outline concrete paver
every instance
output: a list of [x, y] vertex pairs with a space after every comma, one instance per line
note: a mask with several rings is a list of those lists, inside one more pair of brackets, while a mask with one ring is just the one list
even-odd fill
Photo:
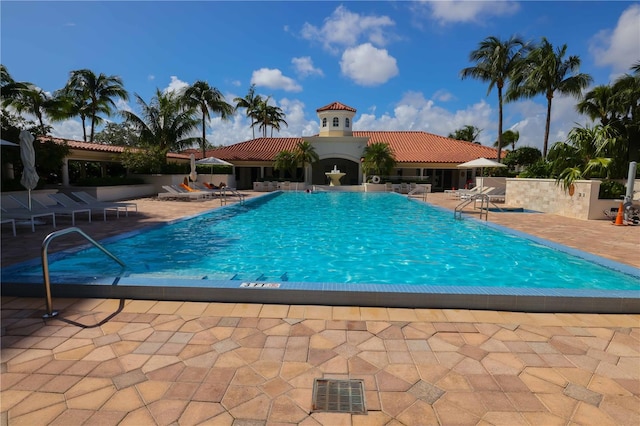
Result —
[[[1, 338], [0, 425], [75, 424], [199, 424], [404, 425], [427, 424], [640, 424], [640, 315], [545, 314], [454, 309], [406, 309], [254, 304], [59, 299], [54, 302], [61, 316], [43, 321], [44, 300], [6, 297], [1, 299]], [[607, 223], [575, 221], [548, 215], [490, 214], [490, 220], [570, 245], [590, 244], [579, 248], [638, 267], [640, 261], [613, 252], [610, 246], [620, 240], [638, 243], [638, 228], [613, 228]], [[314, 378], [363, 379], [368, 413], [364, 415], [312, 412], [312, 391]], [[140, 215], [92, 224], [89, 233], [97, 239], [210, 208], [220, 201], [197, 203], [148, 200], [140, 200]], [[43, 231], [23, 233], [20, 239], [2, 234], [2, 265], [37, 257]], [[442, 193], [442, 204], [449, 202]], [[78, 241], [62, 244], [61, 249]]]

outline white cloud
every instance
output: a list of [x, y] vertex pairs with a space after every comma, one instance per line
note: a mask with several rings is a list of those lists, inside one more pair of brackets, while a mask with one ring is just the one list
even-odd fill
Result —
[[115, 101], [117, 111], [127, 111], [132, 112], [132, 109], [128, 102], [119, 98]]
[[277, 69], [262, 68], [253, 72], [251, 80], [251, 84], [254, 84], [259, 87], [265, 87], [273, 89], [279, 89], [291, 92], [300, 92], [303, 88], [295, 82], [292, 78], [284, 76], [281, 71]]
[[364, 40], [379, 46], [385, 46], [394, 35], [385, 33], [387, 28], [395, 26], [395, 22], [387, 16], [366, 16], [351, 12], [346, 7], [342, 5], [335, 9], [333, 13], [327, 18], [321, 28], [308, 23], [304, 23], [301, 35], [304, 39], [321, 42], [325, 49], [337, 53], [339, 47], [346, 47], [353, 46]]
[[171, 82], [170, 82], [168, 87], [164, 90], [165, 93], [170, 92], [174, 92], [178, 93], [190, 85], [189, 84], [183, 81], [182, 81], [175, 76], [171, 76]]
[[628, 8], [621, 14], [616, 27], [612, 30], [609, 29], [598, 32], [590, 41], [590, 52], [593, 56], [596, 64], [602, 66], [611, 66], [614, 74], [619, 74], [628, 72], [632, 64], [640, 59], [640, 5], [634, 4]]
[[433, 94], [432, 99], [434, 99], [441, 102], [447, 102], [456, 99], [454, 95], [448, 91], [444, 89], [439, 89], [441, 90], [438, 90]]
[[[51, 134], [55, 137], [74, 140], [83, 141], [83, 132], [82, 125], [80, 121], [75, 119], [69, 119], [59, 122], [51, 123], [53, 127]], [[86, 126], [87, 137], [89, 137], [90, 130], [90, 126]]]
[[399, 72], [395, 58], [389, 55], [386, 49], [379, 49], [373, 46], [369, 43], [366, 43], [353, 48], [348, 48], [343, 54], [340, 63], [342, 73], [356, 82], [357, 84], [365, 86], [374, 86], [382, 84], [398, 74]]
[[479, 1], [457, 0], [435, 0], [422, 3], [429, 9], [431, 18], [437, 21], [442, 25], [452, 23], [467, 22], [483, 24], [487, 18], [498, 16], [508, 16], [513, 14], [519, 10], [519, 3], [507, 0], [495, 1]]
[[155, 79], [155, 75], [149, 74], [151, 75], [148, 75], [147, 79], [150, 81], [156, 80]]
[[322, 70], [314, 67], [311, 57], [307, 56], [305, 57], [301, 57], [293, 58], [291, 62], [292, 62], [298, 75], [304, 77], [312, 75], [325, 76]]

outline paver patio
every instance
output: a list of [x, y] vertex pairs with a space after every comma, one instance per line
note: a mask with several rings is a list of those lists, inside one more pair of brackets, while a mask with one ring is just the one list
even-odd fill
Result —
[[[416, 309], [144, 301], [140, 300], [55, 299], [54, 304], [62, 315], [44, 322], [44, 299], [2, 297], [2, 334], [0, 396], [1, 425], [161, 424], [260, 425], [411, 425], [463, 424], [548, 425], [559, 424], [640, 425], [640, 315], [551, 314], [437, 309]], [[521, 214], [490, 215], [490, 219], [527, 232], [547, 233], [558, 241], [638, 266], [639, 227], [617, 228], [605, 223], [568, 220], [551, 215], [535, 215], [532, 220]], [[162, 202], [140, 199], [138, 216], [78, 225], [96, 239], [214, 207], [220, 202]], [[312, 391], [315, 378], [363, 379], [367, 411], [365, 415], [312, 412]], [[39, 227], [35, 234], [20, 228], [16, 239], [2, 229], [2, 265], [37, 257], [42, 239], [50, 230]], [[59, 242], [58, 249], [78, 243], [72, 239]], [[622, 252], [631, 247], [626, 256], [611, 253], [612, 244]], [[591, 239], [587, 247], [581, 238]]]

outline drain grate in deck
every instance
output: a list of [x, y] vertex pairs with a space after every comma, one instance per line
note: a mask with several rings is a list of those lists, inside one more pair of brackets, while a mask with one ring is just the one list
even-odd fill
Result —
[[345, 380], [323, 379], [314, 379], [312, 411], [348, 413], [359, 414], [366, 414], [366, 410], [362, 380]]

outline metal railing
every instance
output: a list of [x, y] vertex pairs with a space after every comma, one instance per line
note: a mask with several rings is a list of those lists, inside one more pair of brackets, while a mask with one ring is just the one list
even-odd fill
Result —
[[474, 194], [466, 199], [454, 208], [454, 219], [461, 219], [464, 207], [472, 203], [474, 204], [474, 208], [478, 209], [477, 205], [477, 201], [480, 200], [480, 221], [484, 211], [485, 220], [488, 220], [488, 216], [490, 197], [485, 194]]
[[48, 259], [48, 248], [51, 241], [58, 237], [71, 233], [78, 233], [93, 245], [119, 264], [124, 268], [126, 266], [124, 262], [114, 255], [84, 232], [78, 228], [74, 227], [70, 227], [62, 230], [56, 231], [46, 236], [42, 244], [41, 252], [43, 275], [45, 288], [46, 306], [47, 313], [42, 318], [50, 318], [56, 316], [59, 312], [53, 311], [50, 279]]

